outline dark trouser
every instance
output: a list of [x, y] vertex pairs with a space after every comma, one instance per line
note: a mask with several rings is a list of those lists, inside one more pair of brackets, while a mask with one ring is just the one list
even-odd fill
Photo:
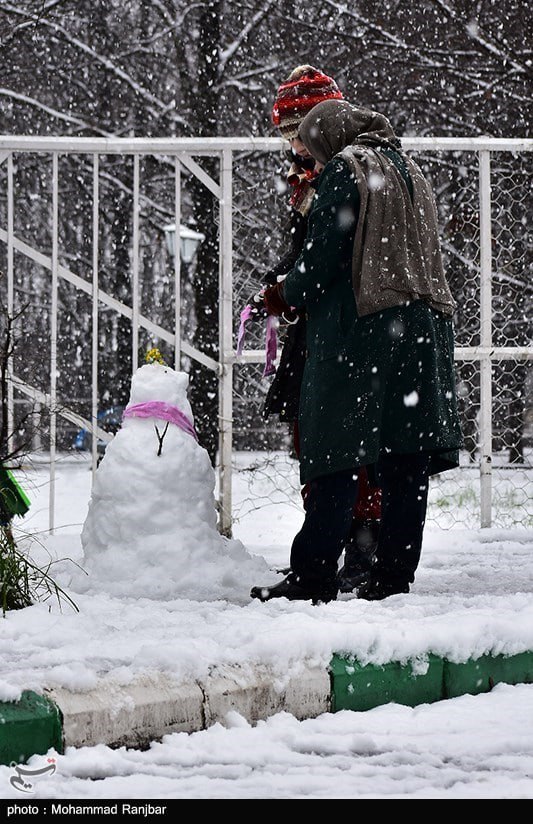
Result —
[[383, 455], [378, 462], [378, 475], [382, 490], [382, 513], [377, 550], [372, 571], [372, 578], [382, 583], [401, 586], [414, 581], [415, 574], [420, 558], [427, 505], [429, 482], [429, 456], [425, 454], [410, 454], [406, 455]]
[[291, 550], [290, 565], [298, 583], [306, 588], [320, 592], [324, 588], [337, 590], [336, 584], [338, 561], [351, 526], [354, 502], [357, 494], [357, 470], [350, 469], [317, 478], [310, 482], [308, 495], [306, 500], [305, 519], [301, 530], [294, 538]]
[[[429, 459], [427, 455], [389, 455], [382, 455], [377, 466], [378, 480], [382, 488], [382, 517], [375, 563], [372, 569], [372, 578], [388, 584], [401, 585], [412, 582], [420, 557], [427, 503]], [[353, 506], [357, 493], [357, 468], [319, 477], [310, 483], [304, 524], [294, 539], [291, 550], [291, 568], [299, 583], [307, 588], [319, 590], [335, 587], [338, 562], [351, 527]]]

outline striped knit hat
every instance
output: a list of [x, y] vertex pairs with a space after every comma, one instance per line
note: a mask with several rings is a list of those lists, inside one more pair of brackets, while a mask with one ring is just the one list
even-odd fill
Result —
[[309, 65], [302, 65], [293, 70], [289, 77], [281, 85], [278, 89], [272, 113], [272, 121], [279, 129], [283, 137], [288, 140], [297, 136], [300, 123], [307, 113], [317, 104], [328, 99], [342, 99], [343, 95], [334, 80], [317, 69]]

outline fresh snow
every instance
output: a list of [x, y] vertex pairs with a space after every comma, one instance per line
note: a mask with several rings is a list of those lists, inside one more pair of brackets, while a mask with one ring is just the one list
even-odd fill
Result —
[[[213, 474], [195, 440], [181, 431], [168, 432], [159, 458], [152, 421], [131, 419], [113, 441], [99, 469], [90, 510], [91, 475], [88, 455], [64, 455], [57, 466], [57, 528], [53, 537], [47, 534], [49, 484], [46, 464], [36, 461], [23, 480], [32, 500], [31, 512], [19, 526], [19, 538], [38, 562], [59, 559], [50, 570], [78, 604], [79, 612], [51, 600], [8, 615], [2, 622], [0, 700], [16, 700], [23, 690], [62, 687], [85, 692], [101, 682], [128, 684], [145, 673], [162, 672], [181, 683], [205, 677], [214, 666], [237, 665], [244, 680], [257, 663], [268, 667], [280, 690], [304, 663], [326, 667], [333, 652], [355, 655], [361, 662], [412, 661], [422, 671], [430, 652], [459, 662], [488, 653], [510, 655], [533, 649], [533, 532], [525, 528], [445, 530], [427, 525], [421, 565], [411, 593], [371, 604], [345, 594], [336, 602], [319, 606], [282, 600], [262, 604], [249, 598], [249, 586], [278, 580], [273, 568], [287, 564], [291, 539], [303, 521], [296, 464], [284, 455], [236, 454], [233, 495], [236, 518], [233, 542], [222, 539], [214, 529]], [[38, 788], [43, 797], [159, 797], [323, 797], [371, 795], [420, 796], [531, 795], [531, 746], [532, 687], [500, 687], [487, 696], [468, 697], [414, 710], [390, 705], [365, 714], [345, 713], [300, 723], [284, 713], [252, 728], [233, 713], [227, 720], [229, 731], [219, 726], [193, 735], [171, 735], [145, 753], [99, 747], [69, 752], [59, 760], [58, 774]]]
[[[91, 799], [233, 799], [256, 798], [274, 799], [337, 798], [533, 798], [533, 685], [497, 685], [489, 695], [465, 696], [414, 709], [392, 704], [362, 713], [343, 711], [300, 722], [290, 715], [282, 712], [252, 727], [236, 712], [228, 713], [224, 726], [217, 724], [202, 732], [171, 734], [145, 751], [100, 745], [89, 748], [68, 748], [65, 755], [49, 754], [56, 759], [57, 773], [35, 780], [35, 795], [23, 795], [8, 784], [14, 770], [0, 766], [0, 795], [27, 804], [36, 799], [86, 800]], [[29, 763], [36, 769], [47, 765], [46, 756], [34, 756]]]
[[[281, 686], [298, 671], [302, 661], [326, 666], [333, 652], [349, 652], [363, 663], [414, 660], [423, 662], [430, 652], [459, 662], [488, 653], [514, 654], [533, 648], [533, 556], [530, 543], [513, 540], [488, 541], [480, 534], [444, 536], [432, 533], [426, 540], [424, 563], [411, 594], [398, 596], [384, 602], [368, 603], [347, 595], [335, 603], [316, 607], [282, 599], [263, 604], [251, 600], [244, 606], [227, 601], [151, 600], [141, 597], [120, 598], [93, 591], [73, 596], [81, 611], [78, 615], [66, 604], [60, 613], [57, 606], [44, 603], [9, 615], [3, 623], [0, 644], [3, 666], [0, 678], [0, 699], [13, 700], [21, 690], [60, 686], [81, 690], [92, 689], [99, 678], [128, 682], [138, 675], [157, 669], [182, 682], [204, 677], [214, 665], [239, 664], [244, 672], [258, 662], [268, 665]], [[72, 539], [64, 536], [49, 543], [64, 556], [72, 547]]]

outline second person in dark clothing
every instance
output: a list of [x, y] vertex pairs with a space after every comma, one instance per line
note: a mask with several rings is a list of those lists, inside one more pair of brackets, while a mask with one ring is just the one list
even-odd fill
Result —
[[[288, 252], [275, 267], [264, 277], [266, 286], [273, 286], [292, 269], [303, 249], [307, 232], [308, 216], [314, 200], [317, 177], [315, 162], [300, 139], [298, 129], [305, 116], [317, 105], [325, 100], [342, 99], [343, 95], [333, 79], [312, 66], [304, 65], [295, 69], [279, 87], [273, 109], [273, 121], [282, 135], [291, 145], [291, 164], [287, 177], [288, 186], [292, 189], [289, 236], [290, 240]], [[294, 450], [298, 458], [300, 450], [298, 424], [301, 387], [307, 351], [306, 338], [306, 323], [304, 313], [286, 311], [282, 320], [284, 328], [284, 341], [279, 364], [264, 405], [264, 417], [277, 413], [280, 421], [288, 423], [292, 430]], [[377, 544], [381, 506], [381, 492], [375, 481], [374, 467], [361, 469], [356, 499], [354, 504], [350, 529], [346, 538], [344, 564], [339, 573], [340, 588], [344, 591], [351, 591], [368, 576]], [[302, 490], [305, 507], [309, 492], [307, 483]]]

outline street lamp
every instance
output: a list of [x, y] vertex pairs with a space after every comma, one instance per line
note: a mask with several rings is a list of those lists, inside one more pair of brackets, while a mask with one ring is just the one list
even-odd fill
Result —
[[[199, 244], [205, 240], [205, 235], [195, 231], [184, 225], [180, 225], [179, 237], [180, 239], [180, 256], [182, 261], [186, 264], [190, 264], [193, 260]], [[167, 246], [170, 256], [174, 257], [176, 224], [172, 223], [164, 227]]]

